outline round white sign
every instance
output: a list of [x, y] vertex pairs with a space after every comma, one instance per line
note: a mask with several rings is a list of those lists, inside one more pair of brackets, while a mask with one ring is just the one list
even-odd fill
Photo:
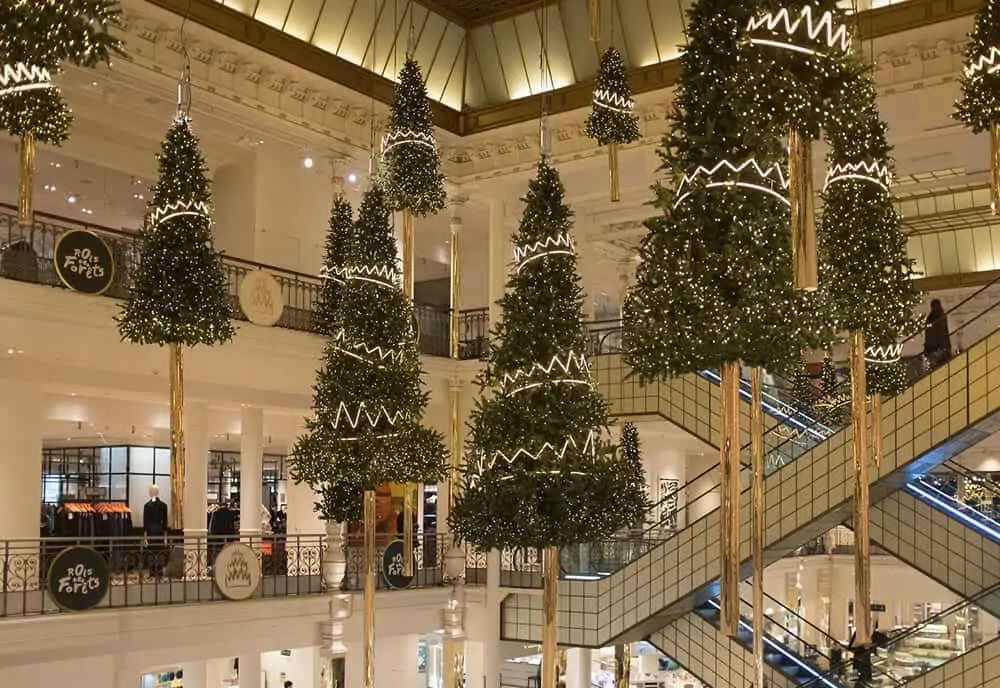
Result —
[[255, 270], [245, 274], [239, 288], [239, 302], [242, 310], [250, 322], [261, 326], [268, 327], [274, 326], [281, 317], [284, 305], [280, 287], [272, 275], [264, 270]]
[[253, 595], [260, 583], [261, 577], [261, 571], [256, 552], [247, 545], [239, 542], [235, 542], [227, 545], [221, 550], [213, 566], [215, 583], [224, 597], [231, 600], [246, 600]]

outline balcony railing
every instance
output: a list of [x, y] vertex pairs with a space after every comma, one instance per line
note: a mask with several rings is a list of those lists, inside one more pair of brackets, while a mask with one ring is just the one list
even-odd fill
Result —
[[[312, 595], [324, 593], [321, 565], [325, 544], [324, 535], [243, 536], [170, 536], [166, 538], [125, 537], [57, 538], [0, 541], [0, 618], [65, 613], [47, 589], [47, 578], [55, 558], [72, 547], [86, 547], [96, 551], [105, 564], [109, 575], [108, 592], [95, 609], [147, 607], [226, 600], [216, 583], [213, 568], [220, 551], [230, 542], [240, 542], [249, 546], [257, 555], [262, 577], [251, 599]], [[429, 588], [444, 585], [445, 555], [452, 542], [447, 534], [419, 535], [414, 551], [415, 561], [413, 580], [403, 589]], [[342, 590], [353, 592], [362, 590], [364, 561], [361, 547], [350, 541], [345, 551], [347, 569]], [[486, 581], [486, 555], [466, 547], [466, 584], [483, 586]], [[385, 547], [397, 538], [385, 535], [376, 545], [380, 568]], [[377, 589], [389, 591], [388, 578], [380, 573], [377, 582]]]
[[[22, 228], [12, 207], [0, 204], [0, 277], [56, 287], [63, 287], [55, 271], [53, 260], [57, 240], [66, 230], [85, 229], [100, 235], [114, 255], [116, 269], [112, 285], [103, 295], [120, 300], [127, 296], [130, 281], [141, 256], [141, 236], [137, 233], [94, 226], [64, 218], [38, 213], [32, 226]], [[315, 276], [224, 256], [224, 263], [232, 317], [238, 320], [247, 320], [239, 305], [239, 291], [243, 278], [249, 273], [258, 269], [266, 269], [280, 286], [284, 308], [276, 327], [307, 332], [314, 332], [314, 314], [321, 287], [321, 279]], [[415, 301], [414, 310], [420, 329], [419, 350], [428, 356], [449, 357], [450, 309]], [[477, 359], [482, 353], [488, 328], [488, 308], [460, 311], [460, 359]]]

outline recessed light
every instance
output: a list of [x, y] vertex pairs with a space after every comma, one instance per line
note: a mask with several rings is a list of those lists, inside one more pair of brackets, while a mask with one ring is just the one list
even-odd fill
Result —
[[88, 215], [92, 215], [93, 214], [93, 210], [92, 209], [84, 208], [80, 210], [83, 211], [81, 212]]
[[350, 184], [356, 183], [357, 179], [357, 175], [352, 172], [347, 175], [347, 179]]
[[97, 81], [92, 81], [91, 84], [92, 87], [96, 87], [99, 85]]
[[72, 194], [71, 194], [69, 195], [68, 195], [66, 201], [70, 204], [76, 204], [78, 199], [76, 195]]
[[144, 195], [140, 193], [136, 193], [134, 194], [133, 195], [134, 199], [140, 200], [144, 200]]
[[44, 185], [43, 189], [48, 192], [54, 192], [58, 189], [55, 185], [51, 185], [48, 184]]
[[308, 169], [310, 169], [313, 167], [314, 163], [313, 159], [311, 157], [307, 157], [303, 159], [303, 166]]
[[10, 355], [19, 355], [24, 353], [24, 351], [16, 348], [11, 347], [7, 349], [7, 354]]
[[61, 163], [57, 162], [50, 162], [49, 165], [50, 167], [57, 168], [61, 168]]

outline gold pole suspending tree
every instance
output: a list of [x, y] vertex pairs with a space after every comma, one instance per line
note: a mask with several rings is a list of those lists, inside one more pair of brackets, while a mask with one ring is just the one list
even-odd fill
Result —
[[960, 80], [962, 94], [956, 105], [955, 116], [975, 133], [988, 133], [990, 140], [991, 177], [990, 182], [993, 215], [1000, 215], [1000, 0], [984, 0], [981, 4], [965, 50], [965, 64]]

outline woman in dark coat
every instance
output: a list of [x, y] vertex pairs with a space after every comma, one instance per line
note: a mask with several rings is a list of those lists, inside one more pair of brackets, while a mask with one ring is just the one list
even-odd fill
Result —
[[951, 358], [952, 352], [947, 316], [939, 299], [933, 299], [931, 303], [931, 310], [927, 317], [924, 344], [924, 354], [932, 369], [936, 368]]

